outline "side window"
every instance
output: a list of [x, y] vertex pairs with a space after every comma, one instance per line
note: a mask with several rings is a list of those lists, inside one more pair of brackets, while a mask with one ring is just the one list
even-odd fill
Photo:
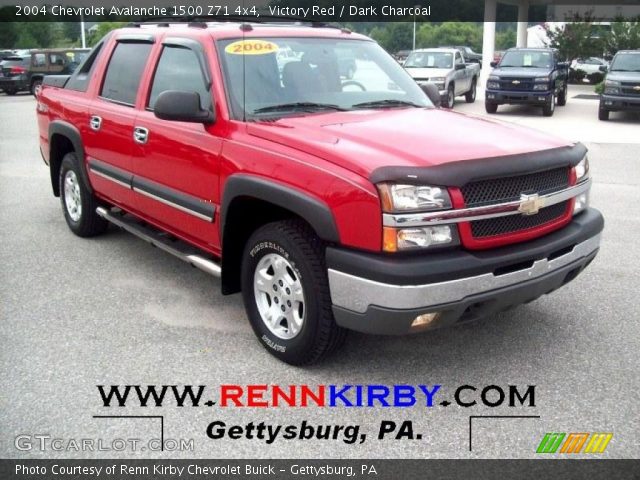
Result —
[[460, 64], [464, 63], [462, 59], [461, 55], [458, 51], [456, 54], [455, 61], [455, 63]]
[[78, 69], [73, 72], [73, 75], [65, 86], [65, 88], [78, 91], [86, 91], [93, 69], [100, 54], [101, 53], [104, 42], [97, 44], [90, 53], [82, 53], [78, 56], [82, 62]]
[[39, 54], [33, 54], [32, 60], [32, 64], [34, 67], [38, 67], [45, 66], [46, 64], [46, 59], [45, 54], [41, 53], [37, 53]]
[[53, 53], [49, 55], [49, 61], [50, 65], [61, 66], [65, 65], [64, 54]]
[[160, 57], [153, 80], [151, 91], [148, 103], [148, 108], [153, 109], [158, 96], [163, 92], [169, 90], [177, 90], [197, 92], [200, 95], [201, 105], [203, 109], [211, 108], [211, 97], [204, 79], [196, 53], [188, 48], [169, 46], [165, 46]]
[[144, 68], [152, 47], [151, 43], [135, 43], [119, 42], [114, 51], [109, 62], [105, 75], [101, 92], [101, 97], [129, 105], [134, 105], [141, 78]]

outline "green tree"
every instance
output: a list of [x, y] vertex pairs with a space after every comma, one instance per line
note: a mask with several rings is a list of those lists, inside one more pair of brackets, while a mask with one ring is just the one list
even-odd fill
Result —
[[610, 33], [604, 36], [604, 46], [607, 53], [613, 56], [618, 50], [635, 49], [640, 49], [640, 19], [633, 21], [620, 21], [619, 18], [617, 22], [612, 22]]
[[111, 31], [125, 26], [127, 22], [100, 22], [96, 30], [91, 34], [87, 40], [88, 45], [93, 46], [99, 42], [105, 35]]
[[516, 46], [517, 40], [516, 35], [516, 31], [512, 29], [509, 29], [504, 31], [496, 33], [496, 50], [505, 50]]
[[602, 55], [604, 48], [604, 43], [601, 36], [594, 34], [594, 19], [589, 13], [583, 17], [576, 15], [567, 23], [561, 28], [555, 28], [545, 27], [546, 32], [549, 39], [549, 45], [553, 48], [558, 48], [561, 58], [570, 61], [581, 57], [598, 56]]

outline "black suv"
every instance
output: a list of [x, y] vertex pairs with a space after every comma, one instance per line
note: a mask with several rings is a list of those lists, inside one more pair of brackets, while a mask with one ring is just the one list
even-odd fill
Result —
[[487, 113], [496, 113], [498, 105], [507, 104], [525, 104], [542, 106], [544, 116], [552, 116], [555, 110], [556, 105], [565, 106], [567, 99], [567, 86], [569, 67], [569, 63], [560, 61], [557, 50], [546, 48], [513, 48], [506, 51], [499, 63], [494, 62], [490, 63], [494, 69], [488, 79], [485, 98], [485, 106]]
[[[608, 120], [610, 112], [615, 111], [640, 111], [640, 50], [627, 51], [619, 51], [615, 56], [611, 64], [610, 70], [605, 79], [604, 91], [600, 98], [599, 115], [599, 120]], [[602, 67], [601, 70], [606, 72], [606, 67]]]

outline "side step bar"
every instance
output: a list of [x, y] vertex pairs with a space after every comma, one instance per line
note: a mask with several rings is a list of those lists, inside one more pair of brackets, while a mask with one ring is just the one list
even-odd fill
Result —
[[179, 240], [172, 239], [162, 232], [151, 227], [146, 226], [138, 221], [134, 217], [116, 214], [103, 207], [98, 207], [95, 212], [101, 217], [123, 229], [180, 259], [203, 271], [216, 277], [221, 277], [221, 268], [219, 264], [210, 259], [203, 257], [201, 251]]

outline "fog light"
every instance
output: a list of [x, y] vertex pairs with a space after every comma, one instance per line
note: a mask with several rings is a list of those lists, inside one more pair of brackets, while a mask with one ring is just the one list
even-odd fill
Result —
[[538, 97], [538, 100], [541, 101], [545, 101], [548, 99], [545, 97]]
[[578, 195], [575, 199], [574, 208], [573, 213], [574, 215], [584, 210], [588, 207], [589, 203], [589, 193], [588, 191]]
[[417, 316], [413, 321], [411, 325], [411, 329], [417, 329], [426, 327], [439, 317], [439, 312], [432, 313], [428, 313]]
[[495, 95], [490, 93], [489, 95], [488, 93], [488, 98], [491, 99], [495, 99]]

